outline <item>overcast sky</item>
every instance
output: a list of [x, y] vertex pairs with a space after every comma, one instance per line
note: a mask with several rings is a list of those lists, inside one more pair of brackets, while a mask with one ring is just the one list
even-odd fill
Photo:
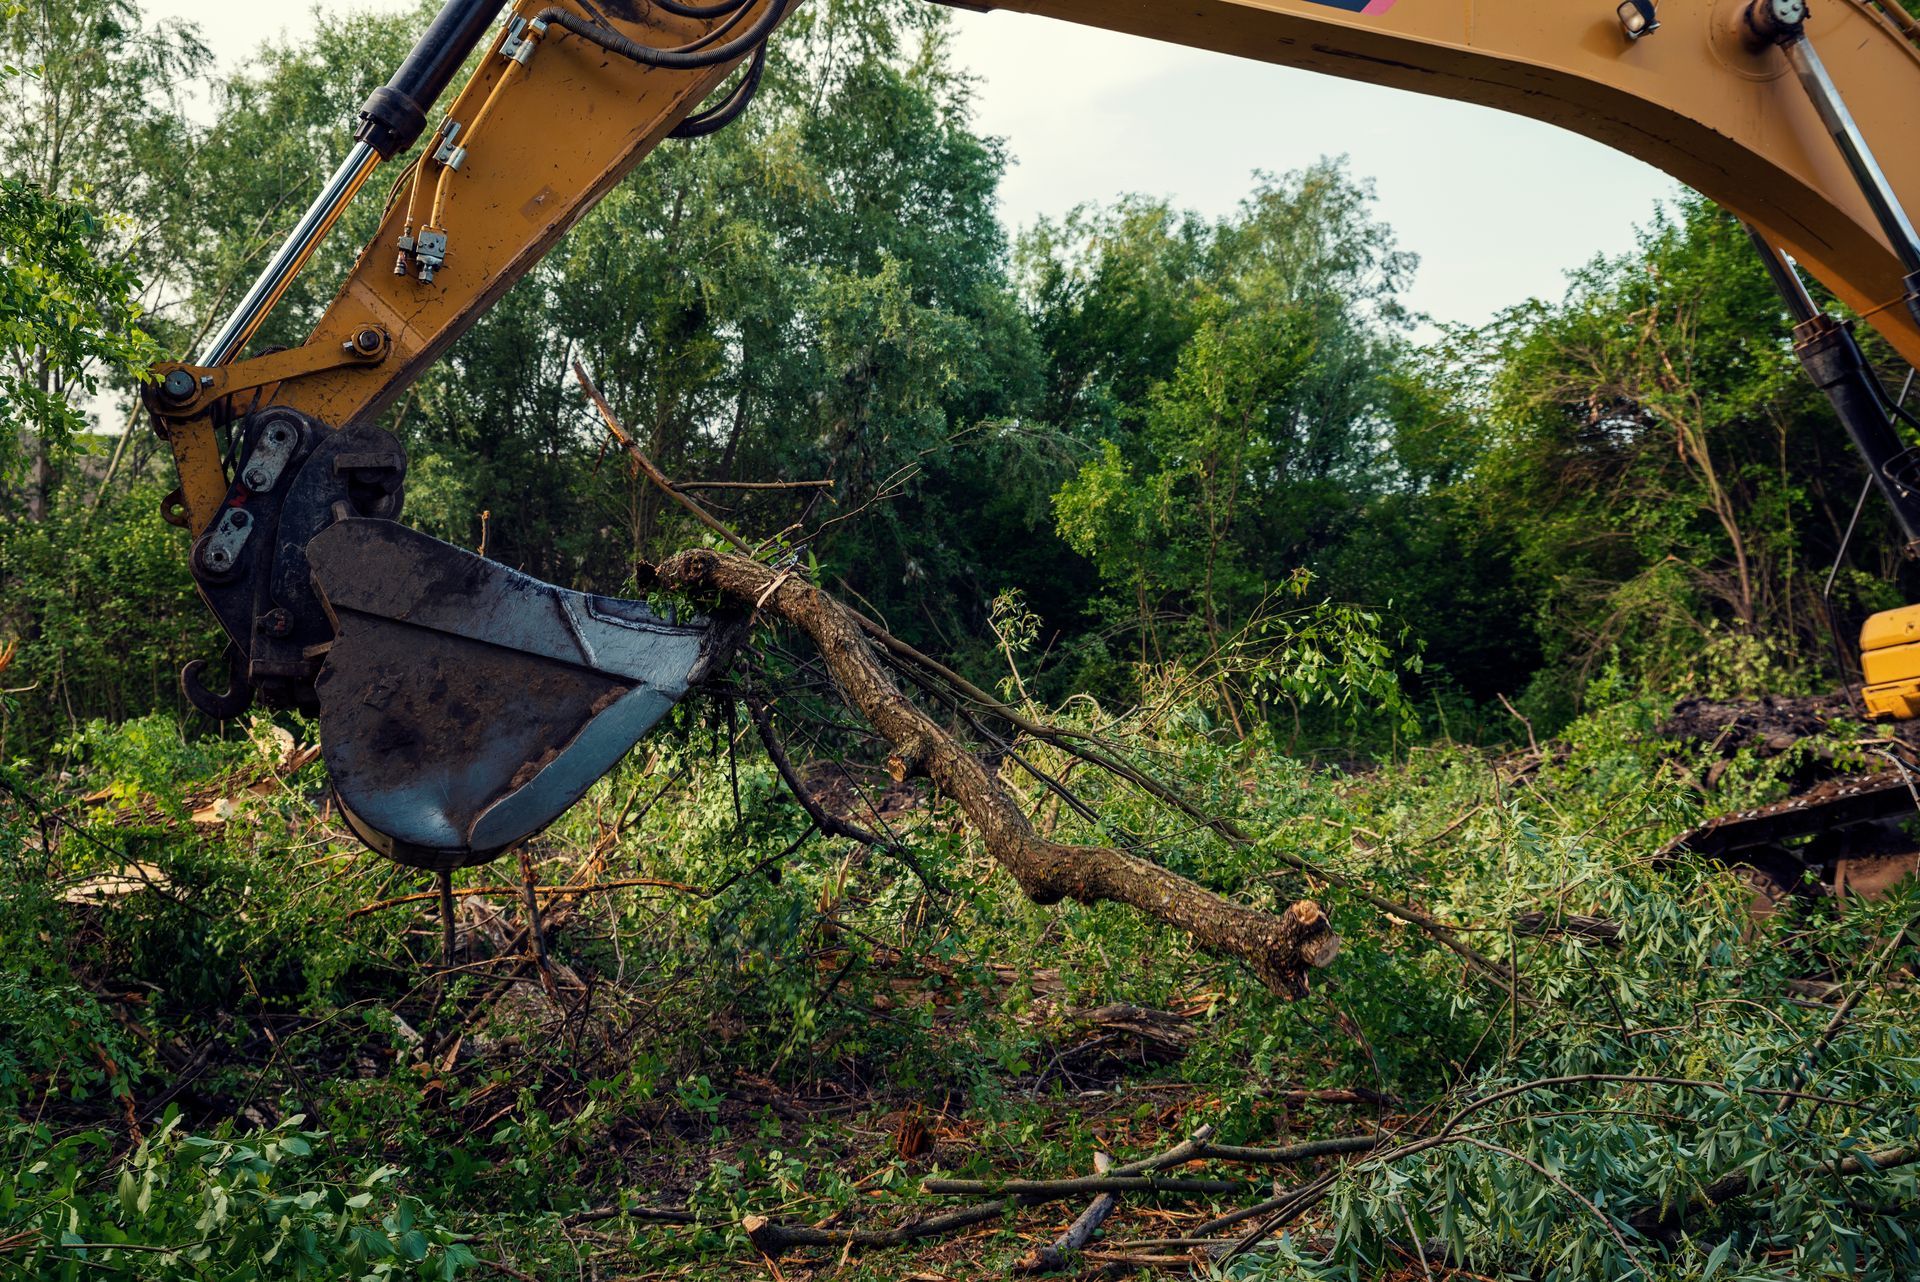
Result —
[[[1423, 264], [1406, 302], [1442, 321], [1477, 323], [1530, 296], [1559, 297], [1566, 273], [1598, 252], [1624, 251], [1656, 205], [1679, 188], [1647, 165], [1550, 126], [1490, 111], [1022, 15], [954, 10], [957, 58], [979, 78], [975, 117], [981, 131], [1007, 138], [1014, 163], [1002, 190], [1002, 217], [1012, 227], [1131, 191], [1157, 195], [1210, 215], [1226, 213], [1249, 191], [1254, 170], [1285, 172], [1328, 155], [1347, 155], [1354, 173], [1377, 183], [1380, 213]], [[312, 9], [273, 0], [140, 0], [153, 20], [196, 20], [223, 67], [236, 65], [264, 40], [311, 29]], [[408, 0], [353, 0], [336, 8], [410, 9]]]

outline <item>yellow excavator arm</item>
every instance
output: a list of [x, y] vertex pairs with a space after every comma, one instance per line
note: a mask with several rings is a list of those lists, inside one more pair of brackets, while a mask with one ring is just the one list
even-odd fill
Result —
[[[398, 528], [405, 453], [378, 425], [381, 412], [663, 138], [723, 125], [751, 95], [766, 44], [792, 0], [564, 0], [560, 3], [449, 0], [405, 65], [366, 105], [356, 145], [240, 306], [194, 363], [161, 366], [145, 397], [181, 477], [167, 516], [194, 535], [194, 578], [230, 636], [234, 690], [219, 696], [199, 685], [198, 664], [182, 679], [203, 710], [229, 716], [254, 695], [320, 710], [334, 780], [364, 836], [390, 853], [435, 867], [485, 858], [555, 817], [681, 694], [726, 657], [715, 630], [665, 624], [636, 605], [560, 592]], [[1733, 0], [1014, 0], [997, 6], [1510, 111], [1580, 132], [1662, 168], [1747, 222], [1795, 317], [1800, 356], [1836, 405], [1913, 546], [1920, 545], [1920, 472], [1848, 327], [1816, 309], [1794, 266], [1804, 266], [1909, 362], [1920, 366], [1920, 241], [1906, 212], [1920, 202], [1920, 32], [1892, 0]], [[426, 136], [424, 155], [398, 184], [377, 232], [303, 347], [248, 359], [243, 350], [289, 282], [374, 170]], [[1920, 646], [1910, 659], [1882, 656], [1875, 670], [1909, 686], [1920, 711]], [[429, 127], [429, 114], [461, 64], [485, 45], [477, 71]], [[700, 105], [742, 66], [740, 85], [719, 108]], [[1293, 132], [1313, 123], [1274, 117], [1243, 126]], [[493, 728], [516, 715], [532, 728], [503, 742]], [[1902, 648], [1914, 630], [1882, 626], [1874, 635]], [[418, 692], [431, 678], [458, 691], [437, 701]]]

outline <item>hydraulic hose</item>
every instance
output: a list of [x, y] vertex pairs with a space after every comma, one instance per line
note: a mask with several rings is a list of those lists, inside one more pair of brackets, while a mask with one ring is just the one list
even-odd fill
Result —
[[[455, 149], [453, 158], [445, 162], [439, 174], [428, 225], [434, 228], [445, 228], [444, 216], [452, 175], [457, 171], [468, 146], [481, 136], [484, 125], [493, 114], [506, 89], [527, 66], [526, 62], [516, 59], [510, 61], [466, 130], [466, 142]], [[531, 26], [523, 38], [528, 41], [539, 41], [541, 28]]]
[[766, 11], [738, 37], [726, 43], [709, 49], [687, 50], [654, 48], [640, 44], [617, 32], [603, 27], [564, 8], [551, 7], [541, 12], [535, 20], [557, 26], [614, 54], [645, 66], [681, 70], [705, 69], [734, 61], [750, 52], [768, 36], [784, 15], [791, 0], [771, 0]]
[[667, 136], [677, 140], [689, 140], [708, 136], [724, 128], [740, 116], [753, 100], [765, 68], [767, 45], [763, 41], [756, 50], [744, 76], [724, 102], [715, 108], [686, 116]]
[[722, 0], [718, 3], [702, 6], [685, 5], [673, 0], [654, 0], [656, 7], [678, 16], [697, 19], [707, 19], [732, 13], [746, 7], [752, 0]]
[[699, 38], [679, 47], [680, 52], [693, 52], [726, 39], [739, 24], [748, 11], [744, 6], [726, 17], [724, 21], [718, 23], [707, 33]]

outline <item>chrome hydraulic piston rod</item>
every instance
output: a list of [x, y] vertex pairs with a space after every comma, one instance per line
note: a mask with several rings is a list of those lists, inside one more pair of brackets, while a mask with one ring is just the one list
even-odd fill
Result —
[[1906, 302], [1916, 318], [1920, 318], [1920, 236], [1805, 29], [1806, 8], [1802, 0], [1759, 0], [1750, 12], [1754, 15], [1753, 29], [1777, 43], [1826, 128], [1838, 146], [1852, 174], [1894, 252], [1906, 267]]
[[238, 357], [379, 163], [411, 147], [425, 127], [426, 113], [443, 92], [498, 14], [502, 0], [448, 0], [389, 83], [373, 91], [361, 113], [356, 143], [221, 328], [205, 345], [196, 363], [205, 366], [223, 365]]
[[221, 328], [210, 339], [195, 362], [204, 366], [223, 365], [238, 357], [382, 158], [371, 142], [357, 142]]

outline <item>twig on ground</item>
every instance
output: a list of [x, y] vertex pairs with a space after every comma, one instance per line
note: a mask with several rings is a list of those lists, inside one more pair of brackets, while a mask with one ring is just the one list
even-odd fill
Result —
[[[1048, 1272], [1064, 1268], [1072, 1254], [1085, 1249], [1118, 1204], [1117, 1194], [1103, 1191], [1073, 1222], [1066, 1231], [1048, 1245], [1034, 1248], [1013, 1265], [1012, 1273], [1027, 1274]], [[1106, 1175], [1112, 1168], [1111, 1158], [1105, 1152], [1096, 1152], [1093, 1159], [1096, 1175]]]
[[1018, 1200], [1005, 1198], [913, 1220], [894, 1228], [882, 1230], [824, 1229], [801, 1225], [785, 1225], [759, 1215], [744, 1216], [740, 1224], [752, 1246], [772, 1260], [790, 1250], [805, 1247], [892, 1247], [927, 1238], [948, 1234], [973, 1225], [1000, 1219]]
[[[935, 1194], [1012, 1194], [1049, 1200], [1083, 1193], [1145, 1191], [1229, 1191], [1246, 1187], [1241, 1183], [1232, 1183], [1229, 1189], [1178, 1189], [1168, 1180], [1139, 1182], [1133, 1177], [1150, 1177], [1153, 1173], [1195, 1161], [1210, 1160], [1251, 1165], [1293, 1165], [1324, 1157], [1368, 1153], [1382, 1146], [1382, 1136], [1339, 1137], [1277, 1148], [1213, 1144], [1209, 1125], [1165, 1152], [1112, 1168], [1106, 1175], [1050, 1181], [983, 1181], [934, 1178], [923, 1181], [922, 1190]], [[1191, 1184], [1220, 1184], [1226, 1181], [1184, 1181]]]
[[988, 1181], [933, 1178], [922, 1182], [922, 1191], [937, 1195], [987, 1196], [998, 1194], [1018, 1197], [1029, 1205], [1087, 1194], [1110, 1193], [1149, 1193], [1202, 1195], [1246, 1192], [1248, 1186], [1244, 1180], [1165, 1178], [1149, 1175], [1122, 1176], [1110, 1173], [1106, 1175], [1067, 1178], [1058, 1180], [1024, 1180]]

